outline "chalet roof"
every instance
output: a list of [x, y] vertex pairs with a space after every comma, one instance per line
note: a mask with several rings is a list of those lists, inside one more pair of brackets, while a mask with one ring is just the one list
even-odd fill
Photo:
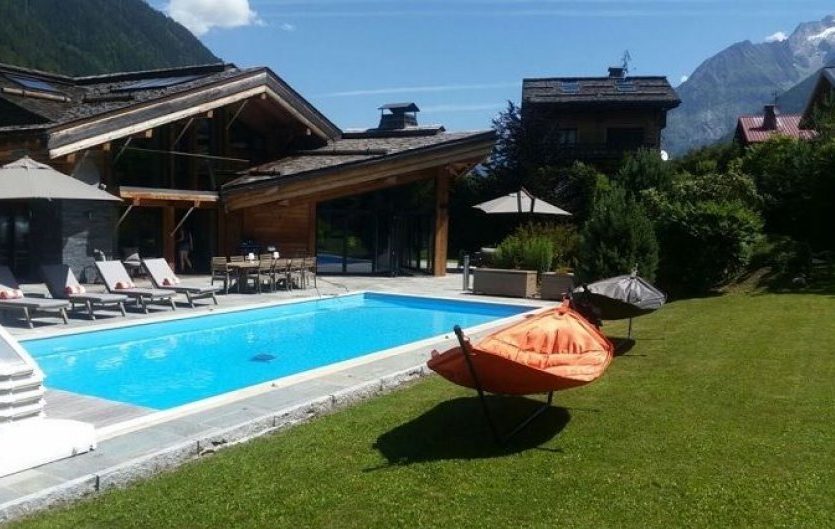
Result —
[[484, 131], [445, 133], [441, 127], [433, 134], [412, 135], [394, 134], [384, 138], [374, 133], [364, 136], [355, 131], [351, 137], [336, 140], [323, 147], [309, 151], [298, 152], [290, 156], [249, 169], [240, 177], [224, 185], [224, 192], [261, 185], [318, 176], [326, 172], [337, 171], [358, 164], [381, 161], [401, 155], [427, 153], [435, 149], [451, 148], [460, 145], [494, 140], [495, 135], [494, 131]]
[[800, 139], [813, 139], [816, 135], [815, 131], [801, 128], [802, 115], [798, 114], [782, 114], [777, 116], [777, 128], [764, 127], [764, 115], [753, 115], [741, 116], [738, 121], [737, 131], [746, 145], [756, 143], [764, 142], [777, 135], [787, 136]]
[[[146, 119], [148, 115], [133, 111], [160, 102], [173, 101], [163, 110], [170, 114], [189, 106], [225, 96], [233, 84], [238, 88], [267, 85], [287, 101], [298, 112], [326, 132], [329, 137], [339, 137], [340, 131], [336, 126], [270, 70], [262, 67], [250, 68], [238, 68], [231, 64], [217, 64], [80, 77], [70, 77], [0, 64], [0, 98], [18, 107], [23, 112], [17, 112], [13, 123], [5, 122], [0, 117], [0, 133], [36, 129], [46, 129], [51, 148], [79, 137], [65, 138], [61, 141], [52, 137], [53, 133], [85, 123], [118, 115], [126, 116], [119, 122], [120, 126], [130, 125], [134, 119]], [[102, 131], [91, 128], [88, 132], [93, 133]]]
[[608, 77], [579, 77], [531, 78], [523, 80], [522, 103], [526, 104], [593, 105], [628, 105], [655, 106], [667, 109], [676, 108], [681, 102], [676, 92], [664, 76]]
[[830, 90], [835, 90], [835, 67], [825, 67], [820, 70], [815, 86], [804, 110], [801, 121], [801, 126], [809, 126], [813, 123], [814, 113], [820, 101], [820, 96], [827, 94], [825, 84], [828, 84]]

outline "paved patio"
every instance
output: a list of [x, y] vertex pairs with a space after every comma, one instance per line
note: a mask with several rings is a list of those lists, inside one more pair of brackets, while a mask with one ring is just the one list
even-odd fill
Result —
[[[267, 293], [237, 293], [234, 289], [228, 294], [218, 295], [219, 303], [217, 307], [208, 299], [195, 300], [196, 308], [189, 308], [184, 295], [177, 298], [178, 313], [209, 312], [218, 308], [229, 308], [294, 299], [330, 296], [365, 290], [374, 290], [407, 294], [450, 297], [465, 296], [472, 298], [471, 294], [462, 291], [462, 278], [460, 273], [452, 273], [444, 277], [418, 276], [382, 277], [368, 276], [318, 276], [316, 289], [312, 285], [306, 289], [281, 290]], [[22, 317], [17, 313], [0, 313], [0, 322], [12, 334], [19, 337], [42, 336], [107, 323], [121, 323], [125, 320], [117, 310], [99, 310], [95, 321], [88, 318], [82, 306], [78, 311], [70, 313], [70, 323], [66, 326], [58, 316], [45, 313], [33, 315], [34, 329], [29, 329]], [[169, 305], [151, 305], [149, 315], [132, 306], [128, 307], [127, 318], [146, 321], [151, 319], [170, 317], [172, 311]], [[21, 289], [28, 295], [47, 296], [47, 290], [43, 284], [24, 284]], [[184, 285], [206, 285], [210, 283], [210, 276], [181, 276]], [[89, 292], [105, 292], [104, 285], [87, 285]], [[152, 287], [147, 279], [139, 278], [134, 281], [138, 287]]]
[[[61, 391], [47, 391], [47, 413], [50, 417], [82, 420], [96, 424], [100, 440], [98, 449], [91, 453], [56, 462], [0, 479], [0, 522], [116, 486], [121, 486], [214, 451], [224, 446], [288, 427], [387, 391], [426, 375], [425, 363], [431, 350], [448, 348], [455, 340], [451, 335], [415, 347], [407, 346], [384, 356], [344, 364], [342, 368], [317, 370], [279, 380], [270, 387], [239, 398], [186, 414], [168, 415], [152, 410]], [[462, 279], [459, 273], [440, 278], [422, 276], [389, 278], [381, 277], [319, 277], [318, 288], [263, 294], [221, 294], [218, 307], [202, 299], [198, 308], [191, 309], [182, 301], [177, 311], [161, 307], [147, 315], [137, 310], [129, 311], [128, 320], [151, 321], [291, 299], [330, 296], [365, 290], [514, 303], [529, 306], [543, 306], [539, 301], [474, 296], [462, 291]], [[72, 315], [69, 326], [52, 317], [37, 317], [36, 329], [28, 329], [22, 321], [10, 322], [7, 328], [19, 338], [47, 336], [79, 329], [108, 326], [126, 322], [119, 313], [108, 314], [92, 322], [81, 313]], [[208, 277], [188, 277], [184, 283], [208, 284]], [[24, 285], [24, 292], [39, 292], [39, 285]]]

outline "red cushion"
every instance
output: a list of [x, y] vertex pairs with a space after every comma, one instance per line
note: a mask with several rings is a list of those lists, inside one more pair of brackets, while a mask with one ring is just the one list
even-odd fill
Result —
[[0, 299], [19, 299], [23, 297], [22, 291], [18, 289], [7, 289], [5, 290], [0, 290]]

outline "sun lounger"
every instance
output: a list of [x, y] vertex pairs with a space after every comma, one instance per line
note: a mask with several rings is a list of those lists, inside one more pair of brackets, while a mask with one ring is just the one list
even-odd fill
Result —
[[187, 285], [181, 284], [179, 280], [165, 259], [159, 258], [153, 259], [143, 259], [142, 263], [148, 273], [155, 288], [165, 290], [170, 290], [178, 293], [185, 294], [190, 305], [193, 309], [195, 299], [207, 298], [211, 298], [217, 306], [218, 303], [216, 294], [221, 288], [209, 285], [203, 286]]
[[50, 295], [56, 299], [64, 299], [70, 301], [74, 310], [77, 303], [85, 306], [91, 319], [96, 320], [94, 309], [112, 307], [120, 310], [125, 317], [124, 303], [129, 299], [126, 295], [94, 292], [87, 292], [78, 281], [69, 265], [59, 264], [57, 265], [45, 265], [41, 267], [41, 272]]
[[138, 307], [140, 307], [148, 314], [148, 304], [153, 303], [169, 303], [174, 311], [176, 308], [173, 298], [175, 292], [168, 290], [137, 288], [129, 276], [127, 271], [121, 262], [117, 261], [103, 261], [94, 263], [107, 289], [111, 293], [125, 295], [135, 300]]
[[27, 297], [21, 291], [18, 283], [7, 266], [0, 266], [0, 310], [7, 311], [19, 311], [23, 313], [29, 327], [34, 327], [31, 317], [33, 312], [51, 312], [58, 313], [66, 324], [68, 321], [66, 310], [70, 305], [69, 301], [43, 298]]

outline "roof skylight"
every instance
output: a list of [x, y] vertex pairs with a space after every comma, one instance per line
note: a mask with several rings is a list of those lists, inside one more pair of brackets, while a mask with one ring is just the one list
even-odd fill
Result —
[[113, 91], [128, 91], [152, 89], [164, 88], [188, 82], [201, 77], [201, 75], [190, 75], [186, 76], [182, 76], [146, 79], [142, 80], [114, 89]]
[[575, 81], [560, 81], [560, 89], [562, 93], [569, 94], [579, 94], [580, 90], [579, 82]]
[[11, 74], [4, 74], [10, 80], [26, 89], [44, 92], [57, 93], [61, 92], [53, 85], [43, 80], [37, 78]]
[[615, 86], [618, 92], [627, 93], [633, 93], [637, 91], [637, 88], [634, 82], [626, 80], [620, 80], [615, 82]]

